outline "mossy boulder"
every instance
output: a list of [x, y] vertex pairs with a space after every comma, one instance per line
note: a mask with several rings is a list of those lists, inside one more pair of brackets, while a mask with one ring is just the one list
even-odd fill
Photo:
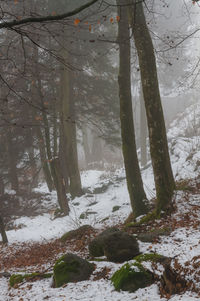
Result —
[[60, 287], [64, 284], [68, 283], [69, 282], [76, 282], [85, 280], [89, 279], [89, 278], [92, 273], [94, 269], [94, 265], [88, 262], [87, 260], [83, 259], [76, 255], [71, 253], [67, 253], [69, 254], [64, 255], [59, 259], [56, 262], [53, 269], [54, 287]]
[[127, 261], [140, 254], [139, 247], [138, 243], [136, 239], [133, 235], [129, 235], [128, 233], [120, 231], [118, 231], [107, 236], [104, 240], [104, 246], [103, 244], [104, 254], [108, 260], [114, 262], [119, 262], [119, 263]]
[[84, 235], [88, 234], [89, 233], [95, 229], [92, 226], [88, 225], [84, 225], [75, 230], [70, 230], [72, 231], [66, 232], [63, 236], [62, 234], [61, 241], [64, 242], [71, 239], [82, 239]]
[[130, 264], [128, 263], [123, 266], [117, 271], [112, 276], [111, 280], [114, 286], [117, 291], [122, 290], [131, 292], [135, 292], [138, 288], [143, 288], [150, 285], [154, 282], [153, 278], [153, 274], [142, 266], [140, 263], [135, 262], [135, 263]]
[[92, 240], [89, 244], [89, 252], [90, 256], [95, 257], [99, 257], [104, 256], [104, 242], [105, 238], [111, 234], [120, 231], [117, 228], [113, 227], [112, 227], [105, 230], [98, 235], [97, 235], [95, 239]]
[[168, 263], [170, 260], [170, 258], [156, 253], [143, 253], [145, 254], [141, 254], [135, 257], [134, 256], [134, 260], [135, 260], [139, 263], [147, 261], [153, 262], [157, 262], [163, 264]]

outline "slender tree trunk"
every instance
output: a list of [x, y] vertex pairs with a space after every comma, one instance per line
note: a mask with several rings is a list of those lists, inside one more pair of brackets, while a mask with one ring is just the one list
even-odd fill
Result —
[[92, 134], [93, 137], [92, 142], [91, 157], [92, 155], [92, 162], [96, 162], [97, 164], [101, 162], [102, 160], [103, 162], [103, 157], [102, 142], [97, 132], [93, 131]]
[[63, 125], [62, 118], [60, 118], [60, 122], [61, 122], [60, 126], [59, 147], [59, 158], [61, 163], [62, 161], [61, 167], [63, 176], [65, 183], [66, 191], [67, 193], [70, 192], [69, 185], [69, 178], [68, 165], [68, 161], [66, 149], [67, 149], [66, 144], [66, 142], [63, 129]]
[[88, 138], [88, 134], [86, 125], [85, 124], [82, 128], [82, 135], [83, 147], [85, 158], [86, 167], [88, 167], [90, 162], [91, 162], [91, 154], [89, 146]]
[[[59, 204], [61, 209], [66, 215], [69, 214], [68, 200], [67, 199], [61, 170], [60, 165], [57, 161], [58, 161], [58, 158], [53, 158], [52, 151], [50, 135], [50, 130], [49, 123], [46, 111], [45, 112], [44, 101], [44, 97], [42, 91], [42, 85], [39, 71], [36, 63], [36, 78], [38, 85], [38, 92], [42, 110], [42, 120], [44, 127], [44, 133], [46, 149], [47, 157], [50, 164], [50, 168], [51, 174], [55, 188], [57, 193], [58, 203]], [[35, 57], [38, 57], [38, 52], [36, 48], [35, 49]], [[47, 166], [44, 167], [47, 169]]]
[[141, 86], [140, 97], [140, 144], [141, 162], [141, 166], [145, 166], [147, 163], [147, 133], [148, 135], [147, 126], [147, 122], [145, 108], [144, 100], [143, 95], [142, 88]]
[[158, 215], [162, 209], [166, 211], [171, 210], [171, 203], [173, 192], [175, 188], [175, 184], [171, 167], [168, 149], [165, 124], [164, 119], [159, 90], [156, 64], [152, 40], [147, 26], [143, 9], [143, 1], [131, 0], [128, 2], [134, 5], [129, 5], [129, 9], [131, 20], [132, 30], [136, 48], [138, 54], [141, 76], [143, 92], [146, 110], [149, 133], [150, 149], [151, 156], [154, 174], [157, 197], [157, 207], [156, 209]]
[[8, 243], [8, 241], [4, 225], [3, 220], [3, 219], [0, 215], [0, 231], [2, 238], [2, 242], [5, 243], [3, 244]]
[[[77, 143], [76, 136], [76, 128], [75, 109], [73, 96], [72, 89], [72, 78], [73, 74], [64, 66], [62, 77], [62, 89], [61, 106], [61, 110], [62, 116], [61, 116], [63, 124], [63, 130], [64, 136], [66, 140], [66, 154], [68, 159], [68, 167], [70, 182], [70, 192], [73, 197], [80, 196], [82, 193], [81, 181], [78, 163]], [[63, 54], [66, 56], [66, 53]]]
[[44, 148], [45, 143], [43, 137], [40, 127], [38, 127], [36, 128], [36, 132], [38, 139], [38, 144], [40, 153], [40, 157], [43, 171], [46, 183], [47, 183], [48, 188], [50, 192], [52, 191], [54, 186], [50, 170], [46, 154], [45, 147]]
[[55, 172], [55, 185], [58, 197], [58, 201], [61, 209], [64, 213], [66, 215], [68, 215], [70, 210], [69, 209], [68, 200], [66, 196], [66, 192], [64, 179], [62, 174], [61, 169], [59, 158], [53, 158], [50, 163], [52, 166], [52, 168]]
[[55, 103], [54, 106], [54, 115], [53, 130], [53, 153], [54, 157], [56, 157], [58, 153], [58, 132], [57, 117], [57, 107]]
[[11, 129], [8, 129], [7, 134], [7, 145], [8, 157], [9, 175], [9, 179], [11, 183], [11, 188], [17, 192], [19, 191], [19, 186], [18, 177], [17, 168], [16, 151], [13, 144], [12, 138], [12, 134], [10, 130]]
[[35, 134], [33, 130], [29, 130], [26, 137], [26, 140], [28, 144], [28, 153], [30, 165], [31, 177], [29, 188], [29, 189], [31, 193], [32, 188], [37, 187], [38, 185], [38, 174], [39, 174], [37, 170], [37, 166], [34, 154], [34, 134]]
[[128, 12], [127, 8], [122, 5], [127, 4], [122, 0], [117, 0], [118, 9], [118, 13], [120, 17], [120, 20], [118, 24], [118, 32], [119, 54], [119, 74], [118, 79], [119, 87], [120, 109], [121, 130], [122, 142], [122, 148], [124, 160], [128, 190], [132, 208], [135, 217], [143, 214], [147, 212], [146, 197], [143, 186], [137, 155], [135, 137], [133, 118], [132, 104], [131, 89], [130, 66], [130, 36], [128, 18]]

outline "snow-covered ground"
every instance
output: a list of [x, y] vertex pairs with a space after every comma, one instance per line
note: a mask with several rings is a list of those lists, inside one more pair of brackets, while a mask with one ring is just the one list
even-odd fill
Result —
[[[113, 172], [107, 171], [90, 170], [81, 173], [83, 188], [87, 190], [86, 194], [70, 201], [70, 216], [53, 219], [52, 208], [56, 208], [56, 195], [53, 191], [45, 204], [49, 210], [47, 213], [33, 217], [21, 217], [15, 220], [16, 229], [7, 231], [9, 243], [8, 247], [0, 247], [0, 254], [5, 254], [6, 248], [24, 243], [43, 242], [62, 237], [60, 236], [70, 230], [75, 229], [85, 224], [89, 224], [98, 229], [102, 229], [122, 222], [127, 218], [131, 211], [128, 194], [126, 186], [124, 170], [120, 169]], [[116, 292], [109, 279], [105, 279], [85, 281], [77, 283], [70, 283], [66, 286], [61, 288], [51, 288], [51, 280], [47, 279], [30, 283], [26, 282], [18, 288], [9, 288], [8, 280], [2, 277], [0, 280], [0, 301], [18, 300], [19, 301], [31, 300], [72, 301], [78, 300], [85, 301], [122, 301], [136, 300], [147, 301], [168, 300], [160, 297], [159, 292], [158, 285], [154, 284], [149, 287], [138, 290], [134, 293], [120, 292]], [[173, 123], [168, 134], [173, 172], [177, 180], [184, 179], [194, 179], [199, 175], [200, 169], [200, 139], [198, 126], [200, 118], [200, 107], [192, 106]], [[171, 257], [177, 256], [180, 264], [184, 266], [185, 262], [189, 262], [193, 257], [200, 255], [200, 225], [196, 224], [193, 228], [189, 221], [187, 226], [184, 224], [173, 231], [169, 236], [163, 237], [159, 243], [144, 243], [140, 242], [140, 249], [142, 252], [151, 251]], [[187, 193], [187, 204], [185, 201], [185, 192], [177, 192], [174, 198], [177, 206], [177, 210], [173, 217], [178, 222], [184, 216], [190, 213], [193, 207], [195, 208], [196, 220], [200, 219], [200, 192], [193, 195], [192, 192]], [[151, 167], [143, 171], [142, 175], [146, 192], [149, 198], [155, 197], [155, 191], [152, 170]], [[190, 291], [180, 295], [171, 296], [171, 301], [177, 301], [200, 300], [200, 297]], [[100, 270], [106, 266], [110, 269], [109, 276], [122, 265], [106, 262], [97, 262], [97, 270]], [[45, 194], [48, 188], [43, 184], [36, 190]], [[119, 210], [113, 211], [114, 206], [120, 206]], [[188, 274], [188, 279], [193, 279], [191, 275]], [[101, 194], [98, 190], [102, 190]]]

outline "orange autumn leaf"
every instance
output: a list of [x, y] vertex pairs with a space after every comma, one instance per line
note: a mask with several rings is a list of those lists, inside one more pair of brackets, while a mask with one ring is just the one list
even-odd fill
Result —
[[89, 32], [91, 32], [92, 28], [91, 23], [89, 26]]
[[74, 22], [75, 27], [76, 26], [80, 23], [80, 19], [75, 19]]
[[114, 21], [114, 19], [112, 18], [110, 18], [110, 22], [113, 23]]
[[117, 15], [116, 18], [117, 22], [121, 21], [120, 20], [120, 16]]

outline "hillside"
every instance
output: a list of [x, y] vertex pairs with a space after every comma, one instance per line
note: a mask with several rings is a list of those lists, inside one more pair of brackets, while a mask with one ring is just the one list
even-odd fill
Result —
[[[150, 286], [139, 290], [133, 293], [115, 291], [110, 279], [113, 273], [123, 265], [109, 262], [103, 257], [103, 261], [95, 261], [96, 268], [90, 280], [76, 283], [70, 283], [61, 288], [51, 288], [51, 279], [40, 279], [30, 282], [22, 282], [15, 288], [9, 288], [9, 279], [1, 273], [5, 272], [10, 273], [51, 271], [55, 261], [62, 254], [69, 252], [76, 253], [84, 258], [88, 258], [88, 242], [100, 232], [110, 226], [116, 226], [121, 228], [131, 212], [123, 169], [115, 169], [102, 171], [96, 170], [90, 170], [82, 172], [82, 181], [85, 192], [83, 196], [70, 200], [70, 215], [66, 217], [54, 218], [54, 212], [56, 208], [56, 197], [55, 192], [47, 193], [47, 187], [43, 184], [34, 191], [32, 199], [26, 200], [22, 198], [17, 207], [26, 209], [28, 215], [23, 217], [19, 208], [18, 215], [9, 219], [7, 224], [8, 246], [0, 245], [0, 301], [10, 300], [31, 301], [35, 300], [39, 301], [46, 300], [59, 301], [63, 300], [70, 301], [80, 300], [85, 301], [140, 300], [145, 301], [170, 300], [175, 301], [198, 300], [200, 296], [200, 270], [199, 266], [200, 254], [200, 149], [200, 106], [194, 105], [190, 107], [173, 122], [168, 133], [171, 161], [178, 188], [173, 199], [175, 211], [171, 216], [164, 217], [159, 220], [149, 222], [138, 229], [133, 227], [126, 230], [132, 234], [137, 235], [148, 232], [153, 229], [154, 231], [163, 230], [164, 235], [155, 235], [150, 242], [139, 241], [140, 252], [154, 252], [172, 258], [171, 265], [176, 272], [187, 281], [187, 289], [183, 288], [182, 293], [170, 296], [162, 296], [162, 290], [159, 280]], [[95, 228], [90, 232], [74, 240], [70, 240], [63, 245], [59, 239], [64, 233], [86, 224]], [[151, 166], [147, 169], [144, 169], [142, 175], [146, 192], [149, 199], [154, 199], [155, 191]], [[8, 198], [14, 200], [13, 191], [7, 191]], [[155, 268], [158, 275], [163, 271], [158, 264]]]

